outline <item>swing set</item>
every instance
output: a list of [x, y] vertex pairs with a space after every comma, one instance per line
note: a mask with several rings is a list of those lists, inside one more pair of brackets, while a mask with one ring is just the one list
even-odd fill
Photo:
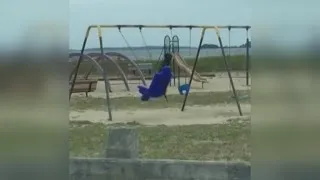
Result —
[[[91, 30], [95, 28], [98, 30], [98, 35], [100, 52], [100, 56], [103, 57], [105, 54], [103, 46], [102, 29], [107, 28], [118, 28], [119, 32], [124, 40], [126, 44], [130, 49], [135, 59], [135, 60], [139, 60], [134, 50], [130, 45], [121, 30], [123, 28], [138, 28], [142, 38], [144, 44], [148, 53], [150, 60], [152, 59], [152, 54], [149, 49], [146, 42], [142, 32], [143, 28], [168, 28], [172, 31], [173, 28], [190, 28], [190, 37], [189, 42], [190, 48], [189, 53], [191, 56], [191, 29], [198, 28], [202, 29], [200, 40], [197, 50], [195, 59], [194, 64], [192, 68], [191, 73], [188, 84], [183, 85], [186, 86], [191, 87], [192, 82], [196, 73], [195, 70], [198, 62], [201, 49], [203, 41], [206, 31], [211, 29], [215, 30], [219, 43], [223, 58], [226, 72], [227, 71], [234, 98], [236, 102], [240, 117], [243, 115], [239, 101], [231, 74], [229, 66], [220, 34], [220, 29], [229, 29], [229, 33], [231, 29], [246, 29], [248, 33], [248, 30], [252, 27], [248, 26], [230, 26], [190, 25], [92, 25], [87, 28], [85, 37], [82, 46], [78, 61], [74, 70], [70, 89], [69, 90], [69, 100], [70, 100], [76, 81], [80, 65], [83, 60], [85, 55], [84, 53], [89, 35]], [[170, 82], [172, 77], [170, 65], [164, 64], [158, 72], [154, 76], [149, 88], [142, 86], [138, 86], [139, 91], [142, 95], [141, 100], [147, 100], [152, 97], [157, 98], [157, 97], [166, 96], [166, 89]], [[105, 80], [106, 102], [109, 117], [108, 120], [112, 121], [112, 117], [110, 99], [109, 93], [110, 89], [110, 84], [106, 82], [108, 82], [107, 72], [101, 70], [101, 72], [104, 76]], [[189, 93], [189, 88], [184, 94], [184, 100], [180, 111], [184, 111], [187, 100]], [[249, 57], [247, 57], [246, 69], [246, 73], [247, 85], [249, 85]], [[247, 47], [249, 43], [248, 35], [247, 38]], [[165, 52], [161, 52], [161, 54], [165, 54]], [[248, 53], [248, 47], [247, 49], [247, 55]]]

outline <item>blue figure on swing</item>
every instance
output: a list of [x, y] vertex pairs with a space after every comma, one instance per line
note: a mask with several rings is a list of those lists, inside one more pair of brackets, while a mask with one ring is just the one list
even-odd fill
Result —
[[166, 95], [166, 91], [168, 86], [170, 82], [172, 77], [170, 65], [170, 62], [172, 58], [172, 55], [168, 53], [169, 54], [165, 54], [165, 59], [159, 72], [156, 73], [153, 78], [149, 87], [149, 88], [140, 85], [138, 86], [139, 92], [142, 95], [141, 98], [142, 101], [147, 101], [151, 98], [157, 98], [162, 96], [166, 96], [165, 97], [167, 101]]

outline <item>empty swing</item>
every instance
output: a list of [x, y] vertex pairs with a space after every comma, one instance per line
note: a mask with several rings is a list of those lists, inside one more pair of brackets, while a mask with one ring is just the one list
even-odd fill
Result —
[[[186, 77], [185, 79], [185, 84], [181, 85], [179, 85], [178, 90], [180, 95], [184, 95], [189, 93], [190, 87], [190, 86], [187, 82]], [[189, 27], [189, 54], [190, 58], [192, 54], [191, 53], [191, 47], [192, 35], [191, 31], [192, 33], [192, 27]]]

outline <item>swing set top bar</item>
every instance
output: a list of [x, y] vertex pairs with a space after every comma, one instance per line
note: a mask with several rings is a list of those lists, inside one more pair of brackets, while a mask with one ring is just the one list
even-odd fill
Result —
[[134, 25], [124, 24], [121, 24], [117, 25], [90, 25], [89, 28], [99, 28], [97, 27], [104, 28], [203, 28], [212, 29], [216, 28], [223, 29], [250, 29], [251, 27], [252, 26], [234, 25], [221, 26], [205, 25]]

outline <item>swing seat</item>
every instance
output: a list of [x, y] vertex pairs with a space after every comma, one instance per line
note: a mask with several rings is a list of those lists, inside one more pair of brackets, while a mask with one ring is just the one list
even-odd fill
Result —
[[170, 82], [172, 76], [170, 67], [169, 66], [165, 66], [159, 71], [161, 72], [156, 73], [153, 78], [149, 87], [149, 88], [140, 85], [138, 86], [139, 92], [142, 95], [141, 98], [142, 101], [147, 101], [151, 98], [157, 98], [162, 96], [165, 95], [166, 91], [167, 88]]
[[178, 90], [179, 90], [180, 95], [183, 95], [189, 92], [190, 88], [189, 84], [184, 84], [180, 86], [179, 86]]

